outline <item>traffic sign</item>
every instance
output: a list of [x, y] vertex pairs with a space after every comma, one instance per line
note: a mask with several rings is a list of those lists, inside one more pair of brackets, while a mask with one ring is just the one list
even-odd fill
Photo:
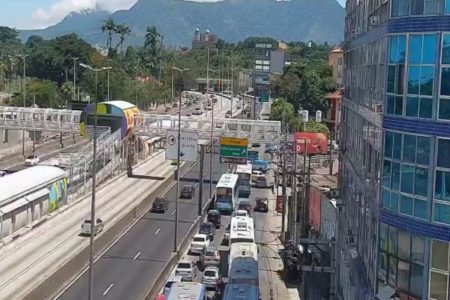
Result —
[[[180, 160], [193, 162], [197, 160], [198, 152], [198, 134], [199, 133], [195, 132], [181, 131], [180, 150]], [[166, 137], [167, 142], [165, 154], [165, 158], [168, 160], [177, 160], [178, 156], [178, 130], [168, 130]]]
[[221, 161], [228, 163], [246, 164], [248, 153], [248, 139], [244, 138], [238, 138], [220, 137], [220, 155]]
[[222, 145], [239, 146], [243, 146], [247, 147], [248, 145], [248, 139], [246, 138], [240, 138], [224, 137], [220, 137], [220, 144]]
[[220, 154], [221, 157], [236, 157], [247, 158], [247, 152], [248, 154], [247, 147], [237, 146], [221, 145]]
[[239, 164], [247, 164], [247, 159], [243, 158], [224, 157], [221, 157], [220, 160], [221, 163]]
[[269, 102], [269, 93], [266, 91], [262, 91], [260, 94], [260, 102]]

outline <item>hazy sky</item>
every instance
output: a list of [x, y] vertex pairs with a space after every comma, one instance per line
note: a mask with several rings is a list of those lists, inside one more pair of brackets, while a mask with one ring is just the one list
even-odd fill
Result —
[[[128, 9], [138, 0], [0, 0], [0, 25], [5, 26], [14, 27], [18, 29], [33, 29], [44, 28], [59, 22], [69, 13], [73, 11], [78, 11], [82, 9], [93, 9], [97, 7], [113, 12], [120, 9]], [[336, 0], [343, 6], [346, 0]], [[198, 1], [212, 1], [210, 0], [195, 0]], [[313, 1], [320, 1], [318, 0], [310, 0]]]

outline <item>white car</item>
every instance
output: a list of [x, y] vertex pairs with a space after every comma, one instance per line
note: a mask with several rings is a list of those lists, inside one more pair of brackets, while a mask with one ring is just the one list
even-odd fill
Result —
[[206, 287], [211, 288], [216, 288], [219, 281], [220, 279], [221, 281], [221, 277], [219, 273], [219, 268], [217, 267], [206, 267], [203, 274], [202, 282]]
[[30, 155], [26, 157], [25, 163], [28, 165], [32, 166], [37, 165], [40, 161], [40, 160], [38, 156], [33, 154], [34, 155]]
[[[91, 235], [92, 224], [91, 220], [84, 220], [81, 226], [81, 234], [86, 235]], [[101, 219], [97, 219], [95, 223], [94, 230], [94, 235], [96, 235], [102, 231], [104, 226], [103, 222]]]
[[245, 218], [249, 217], [249, 215], [247, 211], [245, 210], [237, 210], [234, 214], [235, 217], [240, 217]]
[[193, 253], [201, 254], [204, 250], [205, 249], [210, 246], [210, 240], [207, 235], [203, 234], [196, 234], [194, 237], [190, 247], [190, 252]]
[[257, 170], [253, 170], [255, 171], [252, 171], [252, 181], [253, 181], [257, 182], [255, 181], [259, 178], [258, 177], [264, 176], [264, 175], [261, 171]]
[[6, 171], [0, 170], [0, 178], [3, 177], [7, 176], [8, 175]]
[[183, 260], [179, 262], [176, 268], [175, 275], [177, 276], [181, 276], [182, 280], [187, 281], [192, 281], [194, 277], [194, 266], [192, 262], [191, 261]]
[[166, 283], [164, 287], [163, 294], [167, 295], [169, 293], [171, 286], [175, 283], [181, 282], [182, 280], [182, 276], [177, 275], [170, 277], [166, 282]]

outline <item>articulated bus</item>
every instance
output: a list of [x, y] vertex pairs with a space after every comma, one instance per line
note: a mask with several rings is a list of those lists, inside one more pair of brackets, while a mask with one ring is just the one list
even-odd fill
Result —
[[256, 261], [258, 261], [258, 252], [257, 245], [254, 243], [248, 243], [242, 242], [244, 243], [235, 243], [231, 244], [229, 258], [229, 265], [230, 269], [233, 263], [234, 259], [240, 257], [248, 257], [252, 258]]
[[253, 219], [249, 217], [234, 217], [231, 219], [230, 232], [230, 245], [237, 243], [255, 243], [254, 226]]
[[249, 284], [227, 284], [226, 288], [224, 292], [223, 300], [234, 300], [239, 299], [254, 300], [258, 300], [260, 299], [259, 294], [259, 288], [256, 286]]
[[237, 165], [236, 174], [238, 175], [239, 191], [239, 197], [246, 197], [246, 198], [250, 197], [251, 192], [252, 180], [252, 164], [248, 164], [244, 165]]
[[197, 300], [207, 300], [206, 288], [203, 284], [195, 282], [177, 282], [172, 285], [169, 292], [167, 296], [167, 300], [178, 300], [182, 299]]
[[238, 174], [227, 174], [222, 175], [219, 181], [216, 186], [216, 204], [215, 202], [216, 209], [222, 212], [231, 214], [237, 206], [238, 192]]

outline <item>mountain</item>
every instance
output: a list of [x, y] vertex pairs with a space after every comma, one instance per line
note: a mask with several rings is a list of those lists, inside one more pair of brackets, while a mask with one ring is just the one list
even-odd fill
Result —
[[[236, 42], [251, 36], [267, 36], [286, 41], [308, 41], [336, 43], [342, 40], [344, 28], [344, 9], [334, 0], [292, 0], [288, 1], [272, 0], [226, 0], [218, 2], [201, 2], [177, 0], [140, 0], [128, 10], [117, 11], [111, 15], [117, 23], [127, 23], [132, 29], [132, 34], [128, 39], [128, 43], [135, 44], [143, 44], [146, 27], [154, 25], [162, 33], [166, 44], [190, 46], [195, 29], [199, 28], [203, 31], [208, 29], [222, 39], [231, 42]], [[96, 10], [70, 14], [59, 23], [46, 29], [22, 31], [21, 38], [25, 40], [32, 35], [39, 35], [45, 38], [49, 38], [73, 32], [77, 33], [80, 37], [94, 44], [105, 44], [106, 35], [100, 31], [101, 23], [109, 17], [109, 12]]]

